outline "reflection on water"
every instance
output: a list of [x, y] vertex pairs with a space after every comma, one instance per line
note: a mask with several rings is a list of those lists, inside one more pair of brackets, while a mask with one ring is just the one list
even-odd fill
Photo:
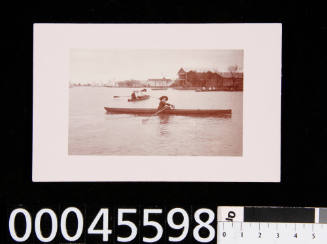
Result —
[[160, 120], [160, 124], [167, 124], [169, 121], [169, 117], [171, 116], [164, 114], [159, 114], [158, 116]]
[[160, 135], [163, 136], [167, 136], [169, 133], [168, 127], [169, 117], [170, 117], [169, 115], [165, 115], [163, 114], [158, 116], [160, 121], [159, 128], [160, 126]]
[[[238, 156], [242, 156], [242, 104], [243, 96], [242, 92], [217, 92], [199, 93], [192, 91], [169, 90], [163, 91], [150, 91], [151, 99], [135, 103], [127, 102], [127, 97], [119, 98], [113, 98], [113, 96], [125, 96], [130, 93], [130, 89], [124, 88], [99, 88], [78, 87], [70, 89], [69, 128], [69, 154], [74, 155], [169, 155]], [[170, 102], [180, 109], [232, 109], [232, 116], [222, 117], [184, 116], [160, 115], [151, 117], [129, 114], [107, 114], [103, 106], [116, 107], [149, 108], [156, 108], [159, 102], [158, 98], [162, 95], [167, 95]], [[149, 118], [146, 123], [141, 123], [145, 118]]]

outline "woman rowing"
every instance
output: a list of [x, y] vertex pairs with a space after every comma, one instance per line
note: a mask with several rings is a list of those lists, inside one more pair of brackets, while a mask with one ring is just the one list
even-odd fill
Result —
[[174, 105], [167, 103], [168, 99], [168, 97], [166, 96], [162, 96], [158, 99], [160, 99], [159, 107], [158, 105], [157, 111], [162, 111], [170, 109], [174, 109], [175, 107]]

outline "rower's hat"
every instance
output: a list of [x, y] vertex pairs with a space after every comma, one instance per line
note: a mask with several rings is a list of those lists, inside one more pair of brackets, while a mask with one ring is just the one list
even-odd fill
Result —
[[165, 98], [167, 101], [168, 99], [168, 97], [166, 96], [162, 96], [158, 99], [163, 100]]

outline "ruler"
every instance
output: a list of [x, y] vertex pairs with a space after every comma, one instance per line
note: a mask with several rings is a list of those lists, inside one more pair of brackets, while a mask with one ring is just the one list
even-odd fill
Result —
[[259, 243], [263, 244], [278, 243], [289, 244], [296, 243], [300, 244], [305, 243], [327, 244], [327, 208], [291, 208], [269, 207], [218, 207], [217, 214], [217, 244], [234, 244], [241, 243], [254, 244]]

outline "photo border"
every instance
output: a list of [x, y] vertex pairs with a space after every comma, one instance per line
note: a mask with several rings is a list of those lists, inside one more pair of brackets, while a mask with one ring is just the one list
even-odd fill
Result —
[[[32, 176], [34, 182], [89, 181], [111, 181], [128, 182], [133, 181], [180, 182], [216, 182], [220, 181], [237, 182], [280, 182], [281, 112], [281, 58], [282, 24], [276, 24], [34, 24], [33, 87], [33, 165]], [[243, 157], [208, 156], [68, 156], [69, 76], [69, 52], [70, 48], [93, 48], [184, 49], [244, 49], [243, 134]]]

